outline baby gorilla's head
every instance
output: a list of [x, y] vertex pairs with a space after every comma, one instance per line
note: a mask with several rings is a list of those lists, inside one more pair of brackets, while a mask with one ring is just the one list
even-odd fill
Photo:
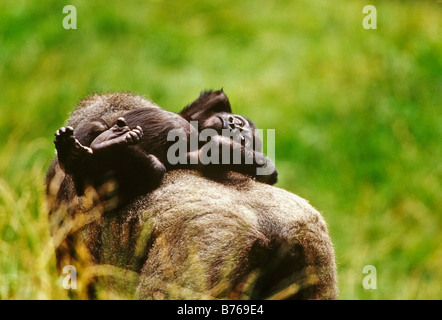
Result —
[[255, 150], [261, 152], [262, 150], [262, 143], [258, 135], [256, 125], [251, 121], [239, 115], [225, 112], [220, 112], [218, 113], [214, 113], [205, 119], [203, 121], [200, 125], [200, 130], [209, 129], [207, 128], [214, 129], [221, 135], [226, 135], [231, 136], [232, 139], [238, 139], [237, 141], [242, 144], [247, 148], [253, 148], [253, 144], [255, 144]]

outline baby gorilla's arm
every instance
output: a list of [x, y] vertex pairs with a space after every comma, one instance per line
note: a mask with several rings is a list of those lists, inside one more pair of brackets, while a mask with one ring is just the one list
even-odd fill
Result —
[[[257, 178], [255, 180], [272, 185], [277, 182], [278, 172], [271, 160], [262, 153], [254, 150], [243, 145], [228, 137], [220, 135], [214, 135], [203, 147], [197, 150], [187, 153], [187, 163], [197, 163], [186, 167], [199, 170], [205, 172], [210, 172], [214, 173], [219, 172], [233, 171], [245, 174]], [[216, 159], [216, 163], [205, 163], [204, 158], [209, 160]], [[235, 154], [239, 155], [239, 161], [234, 161]], [[228, 158], [223, 153], [229, 151]], [[223, 163], [224, 157], [228, 163]], [[208, 158], [208, 153], [212, 154]]]

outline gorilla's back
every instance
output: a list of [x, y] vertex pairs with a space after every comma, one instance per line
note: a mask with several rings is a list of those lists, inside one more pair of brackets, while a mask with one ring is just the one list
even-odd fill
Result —
[[202, 176], [198, 171], [168, 171], [161, 186], [151, 194], [138, 198], [116, 215], [107, 218], [106, 227], [95, 243], [102, 247], [95, 251], [100, 252], [99, 263], [111, 264], [123, 267], [129, 265], [140, 274], [136, 295], [141, 298], [249, 298], [256, 299], [271, 298], [333, 299], [337, 297], [336, 272], [333, 249], [323, 217], [305, 200], [285, 190], [255, 181], [232, 171], [223, 181], [215, 181]]

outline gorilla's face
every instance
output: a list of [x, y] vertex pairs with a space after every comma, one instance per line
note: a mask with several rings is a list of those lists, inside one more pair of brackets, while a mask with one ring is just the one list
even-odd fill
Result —
[[204, 120], [201, 126], [201, 131], [208, 128], [215, 129], [220, 135], [224, 134], [225, 135], [227, 134], [248, 148], [252, 148], [255, 142], [255, 150], [261, 152], [262, 144], [257, 133], [257, 128], [254, 123], [247, 119], [239, 115], [223, 112], [219, 113], [215, 113], [210, 116]]

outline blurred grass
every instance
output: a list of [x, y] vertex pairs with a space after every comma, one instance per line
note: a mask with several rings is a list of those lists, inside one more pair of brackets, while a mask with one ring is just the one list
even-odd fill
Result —
[[[441, 3], [434, 1], [374, 1], [378, 14], [378, 30], [363, 30], [362, 25], [364, 0], [336, 4], [328, 1], [251, 1], [130, 1], [41, 1], [37, 2], [4, 0], [0, 4], [0, 299], [62, 299], [68, 297], [56, 274], [44, 205], [44, 173], [54, 153], [51, 137], [81, 98], [93, 92], [130, 91], [147, 96], [166, 109], [177, 111], [198, 96], [202, 89], [224, 87], [236, 112], [249, 117], [262, 129], [276, 128], [276, 164], [280, 172], [279, 186], [305, 197], [325, 215], [336, 250], [339, 275], [340, 298], [345, 299], [442, 299], [441, 201], [442, 189], [442, 78]], [[64, 30], [62, 8], [68, 4], [77, 6], [78, 30]], [[362, 268], [369, 264], [377, 267], [377, 290], [364, 290]]]

